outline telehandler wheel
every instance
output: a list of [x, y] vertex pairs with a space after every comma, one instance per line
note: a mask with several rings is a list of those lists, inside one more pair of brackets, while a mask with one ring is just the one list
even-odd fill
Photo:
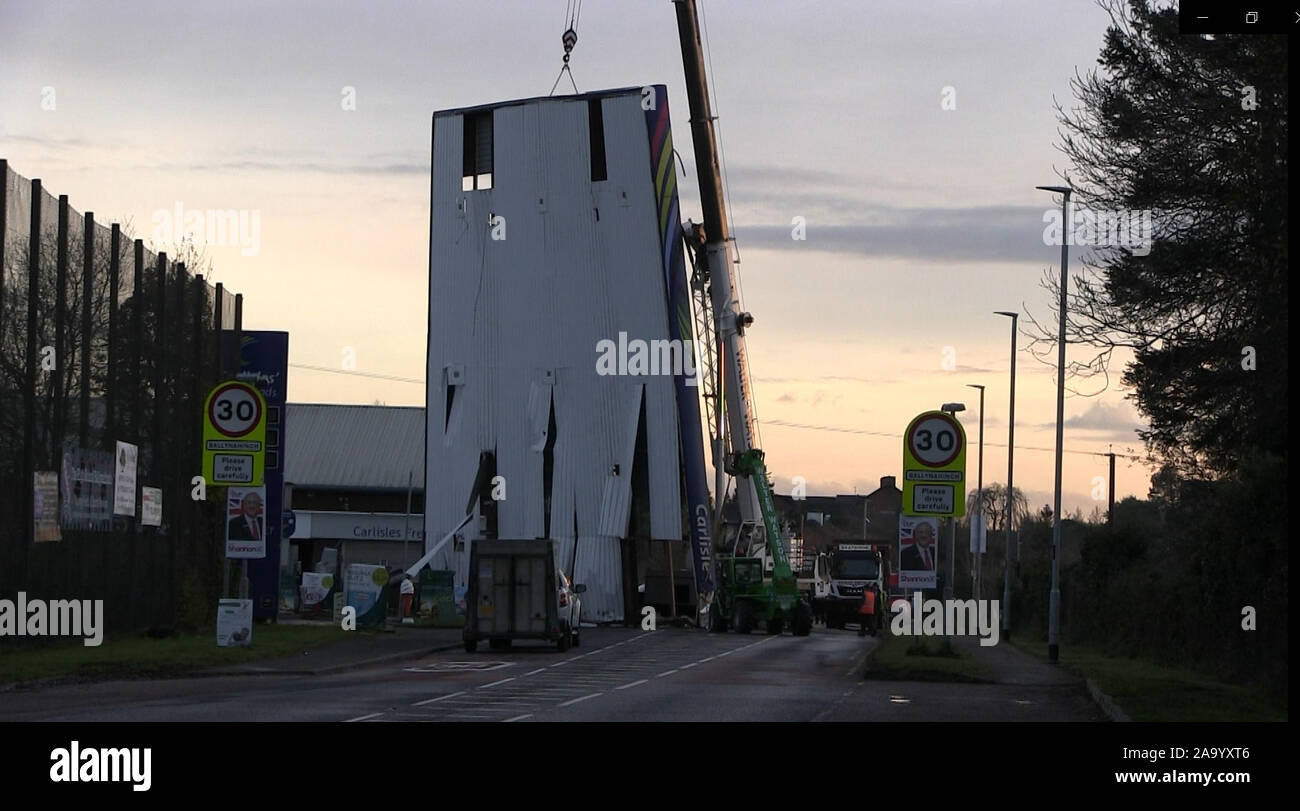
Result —
[[806, 636], [810, 634], [813, 622], [811, 610], [807, 604], [802, 601], [795, 606], [791, 622], [791, 630], [793, 635], [798, 636]]
[[769, 635], [780, 635], [784, 628], [784, 623], [782, 619], [776, 618], [768, 621], [766, 629]]
[[735, 610], [734, 627], [737, 634], [749, 634], [755, 628], [756, 620], [753, 606], [749, 601], [745, 600], [737, 603]]
[[726, 633], [728, 626], [727, 620], [723, 615], [722, 609], [719, 606], [715, 605], [710, 608], [709, 617], [709, 632], [714, 633]]

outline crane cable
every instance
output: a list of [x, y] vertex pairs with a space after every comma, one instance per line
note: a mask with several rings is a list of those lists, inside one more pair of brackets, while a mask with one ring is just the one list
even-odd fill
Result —
[[562, 44], [564, 49], [563, 64], [548, 96], [553, 96], [561, 78], [567, 73], [576, 94], [579, 92], [570, 67], [570, 56], [578, 38], [576, 31], [577, 24], [580, 19], [582, 0], [568, 0], [565, 16], [566, 29], [562, 35]]

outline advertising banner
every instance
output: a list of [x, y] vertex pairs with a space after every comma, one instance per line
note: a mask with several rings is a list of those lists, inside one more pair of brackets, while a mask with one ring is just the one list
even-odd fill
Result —
[[217, 625], [217, 643], [219, 647], [251, 645], [252, 625], [252, 600], [220, 599], [218, 608]]
[[62, 540], [59, 525], [59, 476], [57, 472], [49, 471], [35, 471], [33, 482], [34, 526], [34, 542], [51, 542]]
[[114, 492], [113, 514], [131, 517], [136, 516], [136, 483], [138, 446], [117, 440], [115, 453]]
[[162, 489], [145, 486], [141, 488], [141, 523], [145, 526], [160, 527], [162, 522]]
[[345, 604], [355, 610], [358, 627], [380, 625], [386, 616], [387, 608], [381, 598], [388, 579], [388, 572], [386, 567], [362, 564], [350, 564], [347, 570]]
[[64, 447], [61, 474], [59, 478], [61, 490], [60, 507], [60, 526], [65, 530], [112, 531], [113, 516], [114, 455], [107, 451], [69, 447]]

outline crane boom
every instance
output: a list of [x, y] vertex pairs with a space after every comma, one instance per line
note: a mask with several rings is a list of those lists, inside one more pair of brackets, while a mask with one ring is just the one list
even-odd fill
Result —
[[[753, 320], [751, 315], [741, 311], [735, 292], [738, 286], [735, 266], [732, 260], [729, 230], [719, 165], [717, 143], [709, 97], [695, 0], [674, 0], [681, 44], [699, 191], [703, 216], [704, 256], [711, 292], [713, 324], [718, 336], [718, 363], [722, 371], [723, 408], [727, 440], [732, 454], [743, 454], [755, 448], [753, 412], [744, 331]], [[764, 520], [753, 483], [748, 476], [736, 480], [737, 499], [742, 521], [756, 523]], [[721, 468], [721, 458], [727, 449], [714, 447], [715, 468]], [[722, 491], [719, 487], [715, 497], [721, 503]]]

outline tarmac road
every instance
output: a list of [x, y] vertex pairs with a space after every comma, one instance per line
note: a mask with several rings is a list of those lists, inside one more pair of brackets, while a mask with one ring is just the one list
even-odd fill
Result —
[[809, 637], [724, 634], [669, 628], [650, 632], [621, 628], [584, 628], [582, 646], [560, 655], [553, 646], [521, 642], [509, 650], [449, 651], [332, 675], [256, 675], [120, 681], [0, 692], [0, 721], [356, 721], [777, 721], [1098, 720], [1102, 718], [1080, 687], [1049, 684], [971, 684], [863, 681], [862, 662], [876, 640], [818, 627]]

